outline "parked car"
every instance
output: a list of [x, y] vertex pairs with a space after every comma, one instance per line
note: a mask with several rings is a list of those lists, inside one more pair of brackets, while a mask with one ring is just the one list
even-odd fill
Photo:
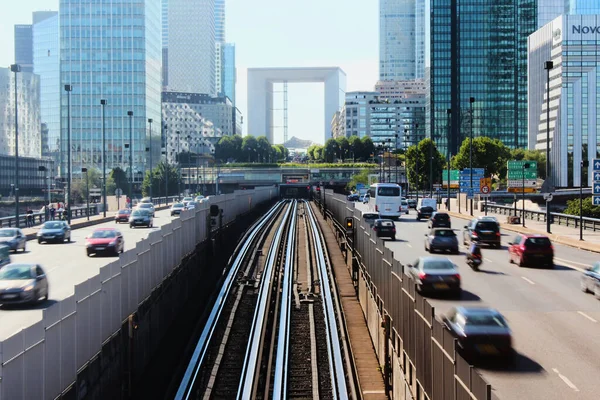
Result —
[[86, 238], [86, 252], [89, 258], [92, 254], [98, 255], [104, 253], [110, 253], [117, 255], [124, 251], [124, 238], [119, 230], [112, 228], [99, 228], [94, 230], [92, 234]]
[[459, 245], [457, 237], [453, 229], [447, 228], [435, 228], [430, 230], [429, 234], [425, 234], [425, 250], [431, 253], [438, 251], [448, 251], [454, 254], [459, 254]]
[[401, 200], [401, 209], [404, 214], [409, 214], [409, 205], [407, 200]]
[[51, 242], [57, 242], [62, 243], [66, 240], [67, 242], [71, 242], [71, 229], [66, 221], [48, 221], [43, 224], [41, 228], [37, 234], [37, 239], [40, 244], [44, 242], [48, 243]]
[[459, 352], [468, 359], [475, 357], [501, 357], [508, 361], [512, 360], [514, 356], [514, 352], [512, 346], [512, 333], [504, 317], [496, 309], [481, 307], [467, 307], [462, 306], [452, 308], [446, 315], [442, 317], [442, 321], [446, 327], [457, 341]]
[[450, 215], [444, 212], [434, 212], [431, 216], [428, 223], [428, 228], [432, 229], [435, 228], [451, 228], [451, 220]]
[[155, 208], [153, 204], [151, 203], [139, 203], [136, 209], [141, 210], [145, 210], [151, 213], [153, 218], [154, 216], [155, 218]]
[[553, 260], [554, 253], [552, 244], [550, 240], [547, 236], [540, 234], [518, 234], [513, 241], [509, 243], [509, 263], [517, 263], [520, 267], [531, 266], [544, 266], [552, 269], [554, 265]]
[[21, 229], [15, 228], [0, 228], [0, 242], [8, 246], [12, 252], [17, 252], [20, 248], [24, 253], [26, 250], [26, 236]]
[[417, 284], [417, 289], [419, 293], [434, 292], [439, 292], [450, 293], [456, 295], [460, 295], [461, 291], [461, 279], [457, 267], [448, 257], [423, 256], [418, 258], [413, 264], [408, 264], [407, 273]]
[[171, 207], [170, 211], [170, 215], [172, 216], [176, 215], [180, 215], [183, 210], [184, 212], [184, 207], [185, 207], [183, 203], [174, 203]]
[[371, 227], [372, 227], [375, 221], [375, 220], [379, 219], [379, 213], [371, 212], [363, 212], [362, 216], [364, 221], [368, 222]]
[[417, 207], [417, 200], [415, 199], [408, 199], [407, 201], [410, 208], [416, 209]]
[[149, 228], [153, 228], [153, 216], [151, 212], [147, 210], [141, 209], [135, 209], [132, 213], [129, 219], [129, 225], [131, 229], [138, 226], [145, 226]]
[[115, 223], [117, 223], [128, 222], [131, 214], [132, 209], [123, 209], [118, 211], [115, 215]]
[[29, 263], [15, 263], [7, 265], [0, 269], [0, 304], [6, 305], [11, 304], [36, 303], [41, 300], [47, 300], [49, 296], [49, 287], [47, 278], [44, 270], [39, 264]]
[[581, 289], [585, 294], [590, 292], [594, 294], [596, 298], [600, 300], [600, 262], [595, 262], [592, 267], [588, 267], [585, 271], [581, 277]]
[[375, 233], [377, 237], [385, 237], [389, 238], [394, 241], [396, 240], [396, 230], [395, 225], [393, 220], [387, 219], [376, 219], [372, 225], [372, 229]]
[[359, 201], [360, 195], [357, 193], [353, 193], [349, 195], [348, 194], [347, 199], [349, 201]]
[[501, 236], [500, 227], [498, 223], [491, 219], [475, 218], [466, 225], [464, 226], [463, 237], [463, 245], [469, 245], [473, 242], [481, 244], [486, 244], [497, 248], [501, 248]]

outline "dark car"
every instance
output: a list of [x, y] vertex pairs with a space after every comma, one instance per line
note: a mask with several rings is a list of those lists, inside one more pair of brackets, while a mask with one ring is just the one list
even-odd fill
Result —
[[38, 231], [37, 236], [38, 243], [47, 242], [45, 243], [54, 242], [63, 243], [64, 241], [71, 242], [71, 229], [66, 221], [48, 221], [43, 224], [42, 228]]
[[415, 199], [409, 199], [407, 200], [409, 208], [411, 208], [416, 209], [417, 205], [417, 200]]
[[499, 224], [493, 220], [481, 218], [472, 219], [467, 225], [464, 226], [463, 237], [463, 245], [469, 245], [473, 242], [480, 244], [486, 244], [498, 248], [501, 246], [501, 234]]
[[16, 228], [0, 228], [0, 243], [7, 245], [11, 251], [16, 252], [20, 249], [24, 252], [26, 251], [26, 243], [27, 239], [25, 234], [20, 229]]
[[428, 227], [431, 229], [436, 228], [450, 228], [451, 226], [451, 219], [449, 215], [447, 213], [443, 212], [434, 212], [431, 216], [428, 223]]
[[359, 201], [359, 199], [360, 195], [358, 193], [355, 193], [348, 195], [347, 198], [348, 201], [352, 201], [354, 202]]
[[362, 214], [362, 216], [364, 221], [370, 223], [368, 224], [372, 227], [375, 221], [375, 220], [379, 219], [379, 213], [373, 212], [366, 212]]
[[461, 291], [461, 278], [456, 266], [451, 260], [446, 257], [441, 257], [428, 256], [417, 259], [413, 264], [407, 264], [407, 273], [417, 283], [417, 289], [420, 293], [431, 292], [439, 292], [450, 293], [456, 295], [460, 295]]
[[153, 228], [153, 214], [151, 211], [142, 209], [135, 209], [132, 213], [129, 219], [129, 225], [131, 229], [138, 226], [144, 226], [149, 228]]
[[86, 237], [86, 252], [89, 258], [92, 254], [110, 253], [117, 255], [124, 251], [124, 241], [123, 236], [120, 231], [110, 228], [97, 228], [90, 236]]
[[418, 208], [417, 209], [417, 220], [425, 219], [431, 217], [434, 211], [434, 208], [430, 206], [422, 206]]
[[387, 219], [376, 219], [373, 224], [372, 229], [375, 233], [377, 237], [385, 237], [390, 238], [395, 241], [396, 239], [395, 234], [396, 236], [396, 230], [395, 225], [393, 220]]
[[445, 326], [457, 340], [459, 351], [464, 356], [469, 359], [476, 357], [501, 357], [507, 360], [512, 360], [514, 353], [512, 346], [512, 333], [504, 317], [496, 310], [491, 308], [477, 307], [453, 307], [442, 319]]
[[554, 253], [552, 244], [550, 240], [546, 235], [536, 234], [531, 235], [527, 234], [518, 234], [512, 242], [509, 242], [509, 262], [511, 263], [516, 262], [520, 267], [531, 266], [542, 266], [550, 268], [554, 267], [553, 259]]
[[431, 253], [438, 251], [449, 251], [454, 254], [459, 254], [459, 245], [457, 237], [453, 229], [447, 228], [435, 228], [430, 230], [429, 234], [425, 234], [425, 249]]
[[118, 211], [115, 215], [115, 223], [123, 223], [123, 222], [127, 223], [131, 214], [131, 209], [123, 209]]
[[45, 273], [40, 265], [31, 263], [16, 263], [9, 264], [0, 269], [0, 305], [12, 304], [35, 303], [41, 300], [47, 300], [49, 295], [49, 290], [48, 281]]
[[596, 262], [592, 267], [588, 267], [585, 271], [581, 277], [581, 290], [585, 293], [594, 293], [595, 297], [600, 300], [600, 262]]

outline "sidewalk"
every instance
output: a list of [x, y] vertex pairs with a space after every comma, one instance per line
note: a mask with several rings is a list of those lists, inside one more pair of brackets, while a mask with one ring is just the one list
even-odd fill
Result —
[[[562, 244], [577, 248], [600, 253], [600, 231], [595, 232], [588, 230], [583, 230], [583, 241], [579, 241], [579, 228], [551, 224], [551, 234], [546, 233], [546, 222], [526, 219], [525, 226], [505, 223], [508, 216], [489, 212], [486, 215], [496, 217], [500, 223], [502, 230], [523, 233], [540, 234], [547, 234], [549, 238], [555, 243]], [[469, 211], [464, 209], [464, 205], [459, 214], [457, 205], [453, 202], [450, 207], [452, 211], [448, 212], [451, 216], [455, 217], [468, 219], [485, 215], [483, 211], [473, 210], [473, 217], [471, 217]], [[440, 210], [448, 211], [445, 205], [441, 205]]]

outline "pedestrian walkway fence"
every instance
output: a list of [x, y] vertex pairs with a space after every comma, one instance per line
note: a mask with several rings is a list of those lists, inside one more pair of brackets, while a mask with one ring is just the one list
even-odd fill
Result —
[[[121, 330], [123, 324], [162, 281], [177, 268], [182, 259], [193, 252], [198, 244], [205, 240], [209, 233], [209, 206], [216, 204], [222, 211], [222, 225], [233, 222], [237, 216], [246, 213], [258, 204], [278, 197], [277, 187], [261, 187], [253, 190], [236, 191], [232, 194], [211, 197], [210, 201], [202, 204], [196, 209], [184, 212], [170, 223], [153, 232], [133, 248], [126, 251], [116, 260], [101, 268], [98, 274], [75, 286], [73, 294], [43, 310], [42, 319], [0, 342], [0, 400], [30, 399], [43, 400], [55, 398], [76, 381], [78, 373], [87, 362], [101, 352], [112, 351], [105, 345], [110, 337]], [[78, 394], [85, 393], [85, 388], [78, 388]], [[82, 251], [82, 260], [86, 259]]]

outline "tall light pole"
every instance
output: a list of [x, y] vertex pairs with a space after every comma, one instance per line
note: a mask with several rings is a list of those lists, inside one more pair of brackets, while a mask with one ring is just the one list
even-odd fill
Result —
[[470, 142], [469, 157], [470, 179], [470, 188], [471, 192], [470, 207], [470, 215], [473, 216], [473, 167], [472, 163], [473, 147], [473, 104], [475, 101], [475, 97], [470, 97], [469, 101], [470, 105]]
[[102, 190], [103, 194], [103, 215], [106, 219], [107, 208], [107, 204], [106, 181], [106, 142], [105, 119], [105, 107], [107, 103], [107, 99], [101, 99], [100, 102], [102, 109], [102, 151], [103, 173], [103, 186]]
[[89, 188], [88, 169], [86, 168], [81, 168], [81, 172], [86, 174], [86, 211], [87, 219], [89, 222], [90, 217], [89, 212]]
[[585, 169], [589, 167], [589, 161], [587, 160], [582, 160], [580, 164], [581, 164], [580, 177], [579, 206], [579, 216], [580, 238], [581, 242], [583, 239], [583, 217], [582, 213], [583, 205], [583, 173]]
[[63, 89], [67, 92], [68, 105], [67, 110], [67, 191], [65, 201], [67, 205], [67, 221], [69, 225], [71, 222], [71, 205], [70, 201], [71, 191], [71, 182], [72, 178], [71, 163], [71, 138], [70, 115], [70, 98], [72, 90], [72, 85], [66, 84]]
[[[544, 68], [547, 72], [547, 100], [546, 104], [547, 110], [546, 151], [546, 180], [550, 180], [551, 175], [550, 166], [550, 70], [553, 69], [553, 61], [546, 61], [544, 64]], [[551, 233], [550, 208], [550, 202], [547, 201], [546, 206], [546, 225], [547, 233]]]
[[153, 196], [153, 174], [152, 143], [152, 127], [153, 119], [149, 117], [148, 121], [149, 125], [149, 150], [150, 172], [150, 189], [149, 193], [151, 199]]
[[392, 182], [391, 177], [391, 138], [389, 138], [387, 139], [388, 143], [388, 183], [390, 183]]
[[448, 122], [447, 123], [447, 152], [447, 182], [448, 180], [447, 189], [447, 208], [450, 212], [450, 208], [451, 200], [450, 202], [451, 186], [451, 171], [450, 166], [450, 148], [451, 126], [451, 115], [452, 111], [451, 109], [447, 109]]
[[430, 195], [431, 199], [433, 196], [433, 148], [434, 144], [433, 137], [433, 131], [432, 129], [431, 138], [431, 142], [429, 148], [429, 177]]
[[[396, 183], [400, 184], [398, 177], [398, 158], [396, 153], [395, 162], [395, 171]], [[395, 134], [395, 153], [399, 152], [398, 151], [398, 134]]]
[[18, 107], [17, 84], [17, 73], [21, 72], [21, 68], [19, 64], [13, 64], [9, 67], [14, 74], [14, 86], [15, 128], [15, 194], [15, 211], [16, 227], [19, 228], [20, 217], [19, 206], [19, 174], [20, 170], [19, 165], [19, 152], [18, 129]]
[[133, 140], [132, 125], [133, 111], [128, 111], [127, 114], [129, 117], [129, 132], [130, 130], [129, 139], [129, 157], [130, 171], [129, 190], [129, 194], [131, 201], [130, 205], [133, 206], [133, 150]]
[[178, 183], [177, 181], [178, 187], [178, 201], [180, 198], [181, 192], [181, 188], [180, 186], [181, 182], [181, 178], [180, 157], [180, 136], [181, 132], [180, 131], [176, 131], [177, 139], [177, 153], [176, 157], [178, 173]]
[[[47, 185], [48, 203], [48, 204], [46, 208], [47, 211], [49, 207], [51, 202], [50, 183], [50, 171], [44, 166], [38, 166], [38, 171], [46, 173], [44, 175], [45, 182], [43, 182]], [[46, 211], [45, 216], [46, 218], [48, 214]]]
[[531, 164], [527, 163], [524, 163], [522, 169], [522, 226], [525, 227], [525, 170], [529, 168]]

